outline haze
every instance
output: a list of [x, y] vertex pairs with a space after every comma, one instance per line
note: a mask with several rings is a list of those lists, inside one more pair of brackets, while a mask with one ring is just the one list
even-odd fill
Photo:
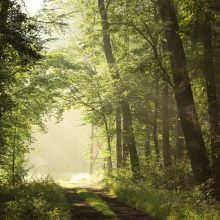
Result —
[[65, 112], [63, 117], [63, 121], [56, 125], [56, 119], [53, 119], [47, 123], [48, 128], [48, 132], [46, 134], [38, 133], [36, 136], [36, 142], [31, 146], [36, 149], [29, 154], [30, 161], [29, 165], [33, 165], [35, 167], [32, 172], [42, 175], [42, 174], [49, 175], [55, 178], [60, 178], [67, 179], [72, 177], [70, 176], [80, 173], [87, 173], [89, 169], [88, 166], [88, 161], [86, 158], [86, 153], [90, 143], [91, 129], [91, 125], [82, 125], [86, 123], [81, 119], [81, 110], [75, 111], [69, 111]]
[[[36, 142], [31, 146], [34, 148], [28, 156], [31, 159], [28, 165], [33, 167], [31, 172], [36, 176], [36, 172], [39, 175], [49, 175], [56, 179], [60, 178], [65, 179], [69, 179], [74, 175], [81, 173], [88, 173], [88, 161], [86, 158], [86, 154], [88, 146], [90, 143], [91, 129], [90, 125], [81, 125], [85, 123], [81, 120], [81, 111], [71, 111], [65, 112], [62, 123], [56, 124], [56, 120], [54, 119], [47, 123], [48, 129], [48, 133], [45, 134], [39, 133], [36, 136]], [[42, 6], [43, 0], [25, 0], [25, 2], [27, 9], [30, 14], [35, 14]]]
[[26, 6], [28, 11], [30, 14], [34, 14], [41, 8], [42, 4], [43, 1], [41, 0], [24, 0]]

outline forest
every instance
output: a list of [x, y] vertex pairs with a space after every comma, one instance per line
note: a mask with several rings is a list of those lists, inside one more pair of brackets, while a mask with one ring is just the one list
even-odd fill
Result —
[[[61, 0], [43, 0], [39, 10], [33, 14], [28, 11], [27, 4], [28, 0], [0, 0], [0, 219], [4, 220], [119, 219], [167, 219], [171, 220], [188, 219], [220, 220], [220, 0]], [[102, 158], [99, 170], [94, 165], [96, 157], [92, 143], [89, 150], [90, 168], [91, 177], [86, 186], [62, 186], [50, 177], [30, 179], [27, 164], [27, 155], [32, 149], [31, 145], [34, 141], [36, 132], [47, 132], [47, 121], [54, 116], [60, 122], [66, 110], [82, 109], [84, 122], [91, 125], [98, 139]], [[102, 180], [95, 181], [97, 173], [102, 173]], [[77, 202], [87, 207], [85, 210], [76, 206]], [[93, 208], [92, 214], [88, 216], [88, 207]], [[66, 146], [61, 146], [60, 151], [64, 150]], [[126, 210], [122, 215], [120, 208]]]

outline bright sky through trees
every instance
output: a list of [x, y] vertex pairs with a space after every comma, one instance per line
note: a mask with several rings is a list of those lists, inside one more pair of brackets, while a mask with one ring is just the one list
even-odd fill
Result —
[[[0, 0], [0, 220], [49, 219], [103, 219], [107, 218], [118, 219], [198, 219], [203, 220], [220, 219], [220, 25], [220, 0], [79, 0]], [[117, 215], [104, 216], [103, 202]]]
[[[85, 158], [85, 152], [87, 147], [89, 143], [90, 131], [90, 125], [82, 126], [79, 125], [85, 123], [81, 121], [81, 115], [80, 111], [71, 112], [65, 113], [61, 124], [57, 125], [52, 119], [48, 124], [48, 134], [42, 134], [40, 133], [36, 135], [36, 142], [32, 145], [34, 149], [28, 156], [30, 160], [30, 165], [34, 165], [34, 170], [42, 174], [49, 174], [55, 177], [57, 173], [65, 175], [65, 171], [73, 174], [74, 172], [76, 173], [81, 171], [85, 172], [88, 170], [87, 165]], [[43, 1], [41, 0], [24, 0], [28, 11], [31, 15], [35, 14], [42, 7]], [[61, 147], [63, 150], [59, 151]], [[80, 136], [81, 140], [78, 140]], [[73, 156], [75, 151], [75, 157]]]
[[48, 132], [45, 134], [41, 133], [35, 134], [36, 142], [31, 146], [35, 149], [29, 154], [28, 158], [30, 159], [30, 165], [34, 165], [34, 171], [41, 175], [42, 174], [50, 175], [56, 178], [59, 177], [67, 177], [70, 179], [72, 175], [77, 173], [84, 172], [88, 172], [88, 165], [86, 157], [86, 150], [90, 142], [90, 137], [91, 129], [89, 124], [85, 125], [81, 118], [81, 111], [68, 111], [64, 113], [62, 123], [61, 121], [58, 125], [53, 117], [47, 124], [48, 128]]
[[25, 3], [28, 11], [32, 14], [34, 14], [41, 8], [42, 4], [42, 0], [24, 0]]

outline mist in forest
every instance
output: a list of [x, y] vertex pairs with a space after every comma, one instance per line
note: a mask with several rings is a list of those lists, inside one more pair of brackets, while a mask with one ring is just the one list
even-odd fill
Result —
[[[41, 9], [43, 2], [43, 0], [24, 0], [25, 4], [26, 7], [28, 12], [32, 15], [36, 14], [39, 9]], [[22, 2], [22, 0], [19, 1]]]
[[82, 173], [88, 173], [89, 169], [89, 163], [86, 154], [88, 148], [89, 148], [91, 133], [91, 125], [85, 123], [82, 119], [80, 110], [75, 111], [68, 111], [63, 114], [63, 119], [60, 123], [56, 123], [56, 119], [51, 119], [47, 124], [48, 128], [48, 132], [46, 134], [40, 133], [35, 134], [36, 141], [32, 145], [33, 149], [28, 156], [30, 159], [29, 166], [33, 166], [30, 172], [33, 175], [49, 175], [57, 179], [68, 179], [75, 175]]

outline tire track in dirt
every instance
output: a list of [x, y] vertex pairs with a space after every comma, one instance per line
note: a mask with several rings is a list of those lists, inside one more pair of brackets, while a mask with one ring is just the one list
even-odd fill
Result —
[[[65, 189], [65, 193], [71, 207], [73, 217], [72, 218], [72, 219], [77, 220], [107, 220], [111, 219], [124, 220], [155, 220], [157, 219], [153, 218], [146, 214], [119, 201], [117, 197], [110, 195], [105, 191], [100, 189], [90, 188], [75, 188], [73, 189]], [[92, 192], [99, 196], [100, 199], [103, 200], [116, 215], [116, 216], [118, 216], [113, 218], [104, 216], [103, 214], [95, 209], [89, 205], [77, 194], [77, 190], [83, 190], [88, 190], [86, 191]]]

